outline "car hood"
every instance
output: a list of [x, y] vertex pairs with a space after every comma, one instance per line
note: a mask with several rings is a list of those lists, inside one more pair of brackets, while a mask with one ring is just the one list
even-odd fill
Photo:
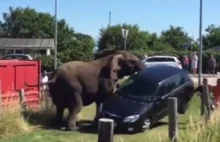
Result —
[[140, 115], [148, 110], [152, 107], [152, 103], [145, 103], [136, 101], [129, 98], [124, 97], [120, 96], [114, 96], [110, 98], [103, 103], [103, 112], [105, 112], [113, 114], [118, 116], [125, 117], [133, 115]]

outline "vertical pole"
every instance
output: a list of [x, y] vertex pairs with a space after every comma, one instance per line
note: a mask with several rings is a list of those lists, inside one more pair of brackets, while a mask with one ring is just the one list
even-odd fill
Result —
[[126, 38], [124, 38], [124, 50], [126, 50]]
[[198, 83], [199, 87], [201, 85], [201, 81], [202, 67], [202, 47], [203, 49], [202, 44], [202, 14], [203, 2], [204, 1], [200, 0], [200, 16], [199, 31], [199, 40], [200, 38], [199, 43], [199, 68]]
[[173, 97], [170, 97], [168, 100], [168, 104], [169, 120], [169, 137], [172, 142], [177, 142], [178, 132], [178, 120], [177, 115], [178, 117], [177, 110], [177, 98]]
[[98, 128], [98, 142], [113, 142], [114, 125], [114, 121], [112, 119], [108, 119], [102, 118], [103, 119], [99, 119]]
[[55, 45], [55, 49], [54, 56], [55, 56], [54, 59], [55, 57], [54, 62], [54, 67], [56, 70], [57, 66], [57, 0], [55, 0], [55, 34], [54, 32], [55, 36], [54, 34], [55, 40], [54, 38], [55, 42], [54, 40]]
[[20, 104], [21, 102], [22, 111], [26, 111], [26, 100], [24, 90], [23, 88], [19, 90]]
[[211, 114], [210, 97], [209, 90], [209, 89], [207, 85], [203, 85], [202, 90], [202, 95], [201, 93], [202, 97], [201, 95], [202, 98], [201, 107], [203, 107], [201, 111], [203, 112], [201, 112], [202, 114], [205, 113], [205, 118], [206, 124], [210, 118]]
[[109, 20], [108, 27], [110, 27], [111, 23], [111, 10], [109, 13]]

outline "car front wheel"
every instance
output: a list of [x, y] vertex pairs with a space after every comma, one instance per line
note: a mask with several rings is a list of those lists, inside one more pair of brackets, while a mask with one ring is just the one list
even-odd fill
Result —
[[151, 127], [152, 123], [152, 119], [148, 117], [144, 119], [143, 118], [142, 124], [141, 122], [140, 129], [138, 129], [142, 132], [144, 132], [148, 131]]

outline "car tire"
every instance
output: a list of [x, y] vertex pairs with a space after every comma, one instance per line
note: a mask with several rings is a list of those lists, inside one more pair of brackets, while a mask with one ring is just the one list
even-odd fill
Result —
[[149, 117], [147, 117], [141, 121], [141, 124], [138, 131], [141, 132], [147, 132], [149, 129], [150, 131], [150, 129], [152, 125], [152, 119]]

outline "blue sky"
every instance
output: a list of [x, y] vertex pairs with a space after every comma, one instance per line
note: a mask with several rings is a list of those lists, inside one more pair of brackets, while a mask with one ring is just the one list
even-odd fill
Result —
[[[182, 26], [186, 32], [188, 32], [191, 37], [198, 38], [199, 32], [199, 0], [76, 0], [58, 0], [58, 18], [65, 18], [69, 24], [71, 26], [78, 32], [86, 33], [92, 35], [96, 40], [99, 35], [99, 30], [102, 26], [106, 27], [108, 23], [108, 14], [110, 10], [112, 14], [111, 26], [120, 23], [138, 24], [142, 30], [159, 33], [163, 30], [168, 29], [170, 24], [177, 26]], [[24, 7], [28, 6], [42, 12], [48, 12], [54, 15], [54, 0], [2, 0], [0, 6], [0, 13], [7, 11], [9, 6], [20, 6]], [[220, 0], [204, 0], [203, 7], [203, 34], [205, 28], [210, 24], [220, 25], [219, 10]]]

